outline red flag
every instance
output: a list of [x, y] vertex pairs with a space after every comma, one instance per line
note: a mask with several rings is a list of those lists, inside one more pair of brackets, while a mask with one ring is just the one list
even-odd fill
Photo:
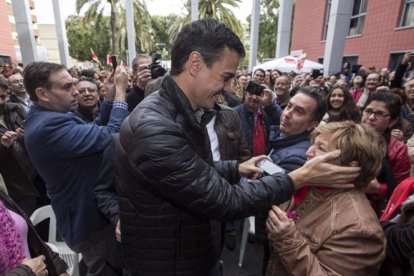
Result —
[[92, 57], [92, 60], [97, 61], [95, 62], [99, 63], [99, 60], [96, 54], [92, 48], [90, 48], [91, 53]]
[[298, 56], [297, 63], [297, 70], [300, 71], [301, 71], [302, 67], [303, 68], [306, 56], [306, 52], [305, 54], [302, 54], [299, 58]]

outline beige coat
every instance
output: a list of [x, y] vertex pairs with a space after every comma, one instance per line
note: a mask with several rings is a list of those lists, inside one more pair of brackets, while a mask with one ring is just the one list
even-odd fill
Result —
[[352, 275], [376, 275], [385, 256], [386, 241], [377, 217], [364, 193], [356, 190], [333, 190], [321, 192], [312, 189], [295, 211], [299, 214], [295, 229], [281, 236], [270, 234], [271, 246], [272, 253], [266, 275]]

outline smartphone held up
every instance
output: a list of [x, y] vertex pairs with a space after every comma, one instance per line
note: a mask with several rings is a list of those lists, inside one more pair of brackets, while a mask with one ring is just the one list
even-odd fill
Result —
[[254, 81], [249, 81], [249, 82], [245, 90], [251, 94], [261, 97], [263, 95], [264, 87], [260, 84]]

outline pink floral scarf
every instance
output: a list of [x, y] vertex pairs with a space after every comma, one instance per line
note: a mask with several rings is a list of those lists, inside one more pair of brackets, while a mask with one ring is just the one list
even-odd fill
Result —
[[23, 259], [23, 254], [21, 240], [20, 236], [15, 228], [15, 224], [10, 215], [8, 210], [0, 199], [0, 275], [3, 275], [15, 267], [20, 264]]

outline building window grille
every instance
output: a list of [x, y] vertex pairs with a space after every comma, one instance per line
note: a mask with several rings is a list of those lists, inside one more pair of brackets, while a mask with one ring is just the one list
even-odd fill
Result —
[[349, 36], [359, 35], [362, 34], [366, 17], [367, 3], [368, 0], [355, 0], [354, 2], [350, 24], [348, 35]]
[[325, 24], [324, 29], [323, 40], [325, 40], [327, 39], [327, 35], [329, 23], [330, 15], [332, 0], [327, 0], [327, 5], [325, 17]]

